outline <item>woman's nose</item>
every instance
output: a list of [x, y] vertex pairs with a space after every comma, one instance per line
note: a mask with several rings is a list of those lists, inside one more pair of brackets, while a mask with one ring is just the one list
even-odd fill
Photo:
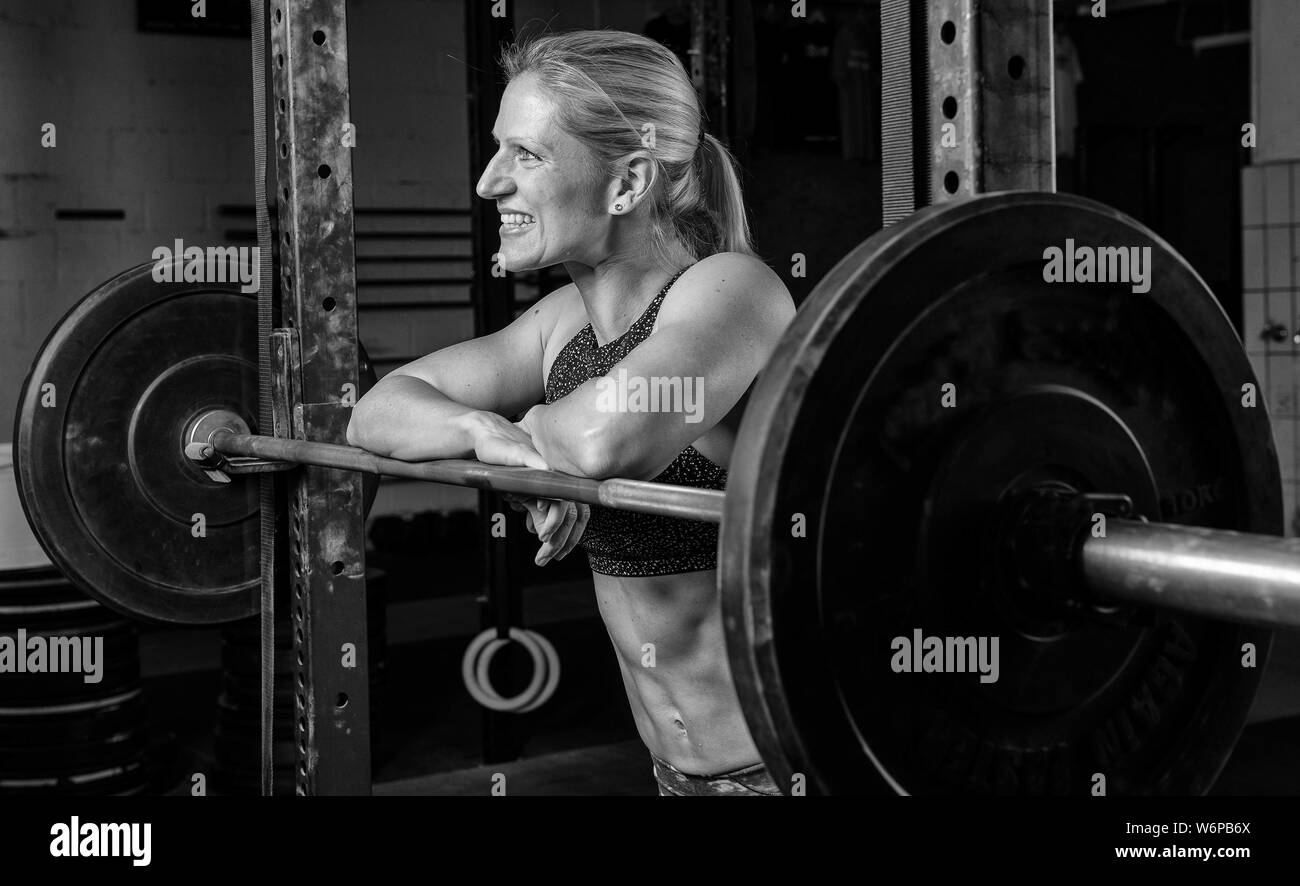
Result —
[[501, 192], [501, 178], [496, 171], [496, 159], [494, 156], [488, 163], [477, 183], [476, 188], [477, 195], [484, 199], [492, 199]]

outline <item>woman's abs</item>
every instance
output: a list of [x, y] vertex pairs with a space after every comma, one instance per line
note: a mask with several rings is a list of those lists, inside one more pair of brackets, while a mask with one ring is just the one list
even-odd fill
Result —
[[734, 688], [727, 659], [718, 604], [715, 570], [654, 577], [625, 578], [595, 574], [597, 602], [615, 649], [637, 729], [648, 749], [685, 773], [712, 774], [759, 762], [759, 757], [746, 726]]

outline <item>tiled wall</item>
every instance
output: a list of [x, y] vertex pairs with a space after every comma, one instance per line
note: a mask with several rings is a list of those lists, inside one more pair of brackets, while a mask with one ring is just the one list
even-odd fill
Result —
[[1242, 168], [1243, 328], [1244, 344], [1266, 394], [1277, 445], [1284, 488], [1288, 535], [1300, 530], [1296, 518], [1297, 496], [1297, 433], [1300, 417], [1297, 407], [1297, 358], [1300, 354], [1300, 237], [1300, 162], [1275, 162]]

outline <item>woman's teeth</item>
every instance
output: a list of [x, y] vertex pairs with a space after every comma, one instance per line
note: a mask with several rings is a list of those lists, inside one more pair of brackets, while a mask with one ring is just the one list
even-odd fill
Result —
[[517, 213], [501, 213], [502, 223], [508, 226], [515, 227], [520, 227], [534, 223], [535, 219], [529, 215]]

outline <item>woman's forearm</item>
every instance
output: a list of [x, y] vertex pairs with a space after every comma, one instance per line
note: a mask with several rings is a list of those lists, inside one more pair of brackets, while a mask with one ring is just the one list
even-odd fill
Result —
[[452, 400], [424, 381], [410, 376], [390, 374], [374, 386], [354, 407], [347, 432], [347, 440], [350, 445], [359, 446], [380, 455], [410, 461], [474, 457], [474, 434], [481, 412]]

